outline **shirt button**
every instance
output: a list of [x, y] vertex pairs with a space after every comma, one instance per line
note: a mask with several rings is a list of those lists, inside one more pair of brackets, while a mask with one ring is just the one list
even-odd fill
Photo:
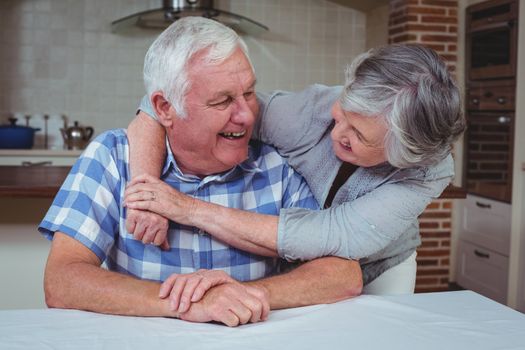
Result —
[[207, 234], [204, 230], [200, 229], [199, 228], [198, 233], [199, 235], [203, 236]]

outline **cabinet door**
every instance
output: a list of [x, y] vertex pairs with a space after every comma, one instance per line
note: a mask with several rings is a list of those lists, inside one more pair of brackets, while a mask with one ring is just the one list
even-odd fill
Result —
[[462, 226], [460, 232], [460, 239], [485, 247], [487, 247], [496, 252], [503, 255], [508, 256], [510, 247], [511, 215], [511, 205], [480, 197], [471, 195], [467, 195], [463, 205], [463, 209]]
[[463, 287], [479, 293], [501, 303], [505, 304], [507, 296], [508, 270], [508, 258], [503, 256], [483, 247], [471, 243], [466, 241], [460, 240], [458, 249], [459, 273], [457, 279], [458, 284]]

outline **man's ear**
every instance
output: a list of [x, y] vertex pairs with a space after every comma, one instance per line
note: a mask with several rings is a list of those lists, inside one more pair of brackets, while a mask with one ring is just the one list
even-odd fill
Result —
[[159, 121], [163, 126], [168, 128], [172, 126], [173, 118], [176, 118], [176, 114], [174, 109], [171, 104], [163, 95], [162, 91], [156, 91], [150, 96], [152, 106], [157, 116]]

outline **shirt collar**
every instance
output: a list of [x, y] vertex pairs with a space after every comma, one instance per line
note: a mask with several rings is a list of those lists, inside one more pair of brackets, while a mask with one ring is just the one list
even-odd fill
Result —
[[170, 146], [168, 138], [166, 136], [166, 148], [167, 152], [161, 176], [165, 178], [171, 173], [181, 180], [187, 182], [208, 182], [212, 181], [223, 182], [230, 181], [241, 176], [246, 173], [261, 172], [261, 169], [256, 161], [257, 157], [254, 153], [254, 149], [250, 144], [248, 147], [248, 158], [244, 161], [233, 168], [222, 173], [210, 175], [202, 179], [196, 175], [184, 174], [178, 166]]

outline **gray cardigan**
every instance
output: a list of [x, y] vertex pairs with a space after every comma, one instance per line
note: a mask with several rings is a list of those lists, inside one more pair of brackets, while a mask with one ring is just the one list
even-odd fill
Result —
[[[449, 183], [453, 175], [453, 162], [451, 155], [433, 167], [421, 167], [406, 169], [397, 169], [386, 163], [368, 168], [359, 167], [335, 195], [331, 208], [319, 211], [297, 208], [281, 209], [278, 230], [278, 251], [280, 256], [289, 260], [310, 260], [317, 257], [331, 255], [360, 260], [364, 284], [368, 284], [383, 272], [408, 258], [420, 243], [419, 230], [417, 218], [433, 198], [437, 198]], [[333, 125], [330, 112], [333, 104], [340, 95], [342, 87], [330, 87], [314, 85], [299, 93], [275, 92], [270, 95], [258, 94], [261, 109], [259, 119], [254, 131], [254, 137], [274, 146], [306, 180], [319, 203], [324, 203], [341, 164], [332, 150], [330, 134]], [[146, 96], [141, 102], [140, 109], [150, 115], [155, 115]]]
[[[279, 255], [289, 260], [309, 260], [320, 256], [333, 255], [355, 259], [359, 259], [363, 272], [363, 281], [366, 285], [388, 269], [408, 258], [420, 243], [418, 217], [432, 200], [439, 196], [453, 178], [453, 161], [450, 155], [434, 166], [399, 169], [386, 163], [369, 168], [359, 167], [338, 191], [329, 209], [314, 211], [297, 208], [281, 209], [278, 230], [278, 247]], [[341, 164], [333, 152], [330, 134], [333, 124], [330, 111], [333, 104], [340, 95], [342, 88], [314, 85], [299, 93], [275, 92], [270, 95], [259, 95], [261, 110], [255, 135], [264, 142], [274, 145], [282, 155], [288, 159], [289, 164], [305, 178], [319, 203], [324, 203]]]

